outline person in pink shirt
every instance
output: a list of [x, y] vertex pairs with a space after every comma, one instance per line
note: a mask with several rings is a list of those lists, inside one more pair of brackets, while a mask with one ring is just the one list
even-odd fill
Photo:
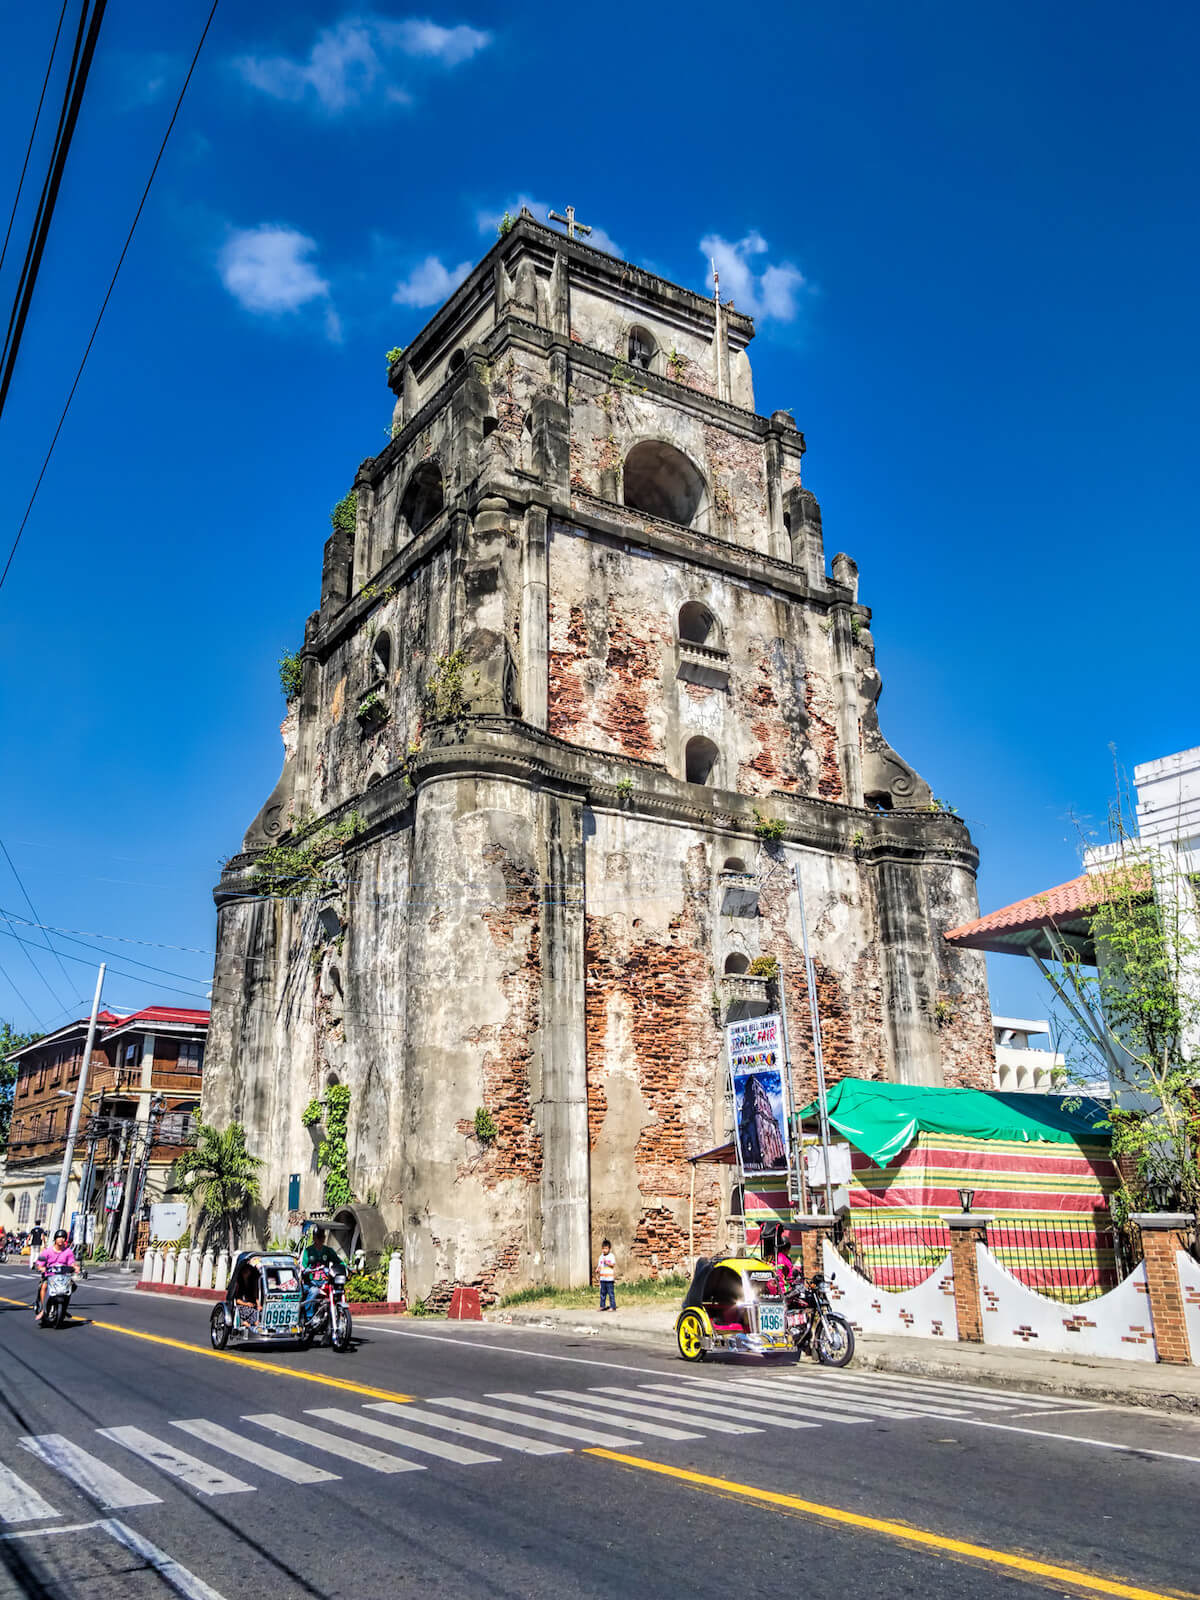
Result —
[[65, 1229], [59, 1229], [54, 1236], [53, 1245], [45, 1248], [35, 1262], [35, 1268], [42, 1274], [34, 1306], [35, 1316], [40, 1315], [45, 1295], [48, 1274], [52, 1271], [70, 1271], [73, 1275], [78, 1269], [78, 1263], [69, 1243], [69, 1237]]

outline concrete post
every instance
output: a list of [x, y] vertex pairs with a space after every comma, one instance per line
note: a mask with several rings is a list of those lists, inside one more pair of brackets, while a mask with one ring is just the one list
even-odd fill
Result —
[[199, 1288], [204, 1289], [211, 1289], [214, 1285], [214, 1259], [212, 1250], [208, 1249], [204, 1252], [202, 1260], [199, 1281]]
[[189, 1255], [186, 1285], [191, 1288], [196, 1288], [200, 1287], [201, 1251], [197, 1248], [193, 1248]]
[[176, 1251], [172, 1248], [168, 1248], [164, 1260], [162, 1283], [167, 1284], [174, 1284], [176, 1271]]
[[404, 1297], [403, 1268], [403, 1257], [400, 1251], [393, 1251], [388, 1262], [387, 1295], [387, 1300], [394, 1303], [402, 1301]]
[[809, 1280], [816, 1274], [824, 1271], [822, 1242], [826, 1238], [832, 1238], [832, 1232], [836, 1219], [826, 1214], [817, 1214], [797, 1218], [788, 1225], [790, 1233], [801, 1232], [801, 1260], [805, 1279]]
[[963, 1342], [983, 1343], [982, 1309], [978, 1281], [977, 1244], [987, 1245], [987, 1228], [991, 1218], [970, 1213], [955, 1213], [944, 1218], [950, 1232], [958, 1339]]
[[141, 1282], [154, 1282], [154, 1269], [157, 1259], [158, 1251], [152, 1246], [145, 1251], [141, 1275]]
[[1188, 1213], [1135, 1214], [1132, 1219], [1141, 1231], [1154, 1337], [1159, 1361], [1187, 1365], [1200, 1360], [1200, 1352], [1191, 1352], [1176, 1261], [1176, 1252], [1188, 1249], [1187, 1236], [1195, 1225], [1195, 1219]]
[[162, 1283], [165, 1266], [165, 1251], [160, 1249], [153, 1252], [154, 1256], [151, 1273], [150, 1281], [154, 1283]]
[[222, 1248], [217, 1258], [215, 1270], [214, 1287], [224, 1290], [228, 1284], [231, 1266], [229, 1253]]

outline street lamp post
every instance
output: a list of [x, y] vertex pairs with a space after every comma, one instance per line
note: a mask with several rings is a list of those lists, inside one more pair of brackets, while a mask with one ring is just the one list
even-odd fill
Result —
[[61, 1226], [64, 1213], [76, 1139], [85, 1095], [100, 1006], [106, 963], [100, 963], [83, 1059], [71, 1114], [63, 1160], [52, 1218], [51, 1239]]

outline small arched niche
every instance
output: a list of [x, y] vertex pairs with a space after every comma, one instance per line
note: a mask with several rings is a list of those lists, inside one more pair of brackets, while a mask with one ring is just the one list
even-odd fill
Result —
[[636, 325], [630, 328], [627, 344], [627, 357], [629, 365], [637, 369], [649, 371], [657, 348], [657, 343], [651, 333], [644, 326]]
[[725, 859], [722, 870], [731, 873], [745, 874], [748, 870], [746, 864], [741, 858], [734, 857], [730, 857]]
[[390, 674], [392, 662], [392, 642], [389, 634], [385, 631], [378, 634], [373, 642], [372, 655], [372, 668], [375, 676], [387, 678]]
[[745, 954], [738, 952], [732, 952], [726, 958], [723, 971], [727, 975], [744, 975], [748, 972], [749, 962], [748, 958]]
[[452, 374], [459, 370], [463, 365], [465, 361], [465, 353], [463, 349], [458, 348], [450, 355], [447, 366], [448, 372]]
[[441, 471], [436, 461], [428, 461], [421, 464], [411, 476], [401, 499], [398, 517], [398, 533], [401, 538], [418, 535], [443, 509], [444, 495]]
[[678, 636], [681, 641], [701, 645], [716, 647], [720, 645], [720, 634], [716, 619], [706, 606], [700, 602], [690, 601], [681, 607], [678, 617]]
[[702, 785], [711, 785], [715, 783], [719, 754], [717, 746], [710, 740], [698, 735], [687, 742], [684, 753], [685, 769], [685, 778], [687, 782]]
[[646, 440], [634, 446], [624, 460], [624, 503], [626, 507], [641, 511], [652, 518], [690, 527], [707, 507], [707, 493], [704, 479], [690, 459], [675, 447], [659, 440]]

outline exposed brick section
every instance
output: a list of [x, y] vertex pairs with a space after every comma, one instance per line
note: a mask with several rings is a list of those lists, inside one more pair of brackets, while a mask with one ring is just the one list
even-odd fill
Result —
[[660, 673], [648, 642], [635, 636], [624, 619], [613, 615], [613, 604], [610, 599], [609, 643], [606, 664], [612, 683], [598, 718], [599, 727], [623, 753], [641, 757], [653, 756], [656, 752], [656, 744], [647, 716], [647, 707], [651, 693], [659, 687]]
[[1183, 1296], [1176, 1263], [1176, 1252], [1188, 1249], [1184, 1233], [1174, 1228], [1145, 1227], [1141, 1231], [1147, 1282], [1156, 1348], [1160, 1361], [1188, 1365], [1194, 1359], [1200, 1359], [1200, 1352], [1191, 1352], [1185, 1317]]
[[574, 605], [569, 608], [566, 627], [560, 634], [561, 608], [556, 608], [552, 599], [550, 609], [550, 631], [548, 709], [548, 728], [551, 733], [562, 738], [571, 738], [578, 730], [584, 712], [585, 694], [579, 666], [588, 658], [588, 631], [582, 607]]
[[671, 1211], [665, 1207], [656, 1207], [643, 1210], [635, 1235], [633, 1253], [636, 1259], [649, 1267], [649, 1276], [656, 1277], [662, 1272], [669, 1272], [686, 1260], [688, 1245], [686, 1227], [679, 1224]]
[[810, 724], [809, 735], [811, 745], [817, 759], [817, 792], [820, 798], [840, 800], [843, 796], [842, 776], [838, 758], [838, 744], [836, 728], [836, 716], [831, 689], [826, 681], [811, 673], [806, 677], [805, 692], [805, 708]]
[[978, 1277], [977, 1243], [987, 1244], [987, 1225], [985, 1221], [969, 1226], [955, 1226], [951, 1228], [951, 1251], [954, 1280], [955, 1304], [959, 1341], [983, 1343], [982, 1309]]

